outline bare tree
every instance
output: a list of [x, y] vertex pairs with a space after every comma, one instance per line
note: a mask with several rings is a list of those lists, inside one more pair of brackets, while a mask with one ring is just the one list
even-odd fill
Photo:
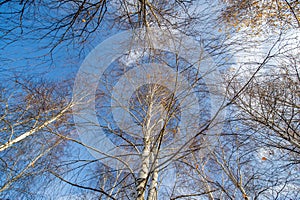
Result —
[[131, 1], [123, 0], [108, 1], [104, 0], [96, 1], [91, 0], [85, 1], [77, 1], [70, 0], [66, 1], [53, 1], [49, 2], [35, 1], [3, 1], [0, 6], [4, 11], [0, 14], [2, 20], [10, 24], [10, 26], [1, 26], [3, 34], [1, 36], [5, 41], [5, 46], [18, 41], [18, 37], [23, 40], [28, 39], [41, 40], [47, 43], [42, 47], [45, 47], [51, 52], [59, 46], [66, 46], [66, 44], [77, 46], [79, 43], [82, 49], [82, 44], [86, 45], [90, 37], [93, 38], [108, 27], [118, 26], [120, 28], [136, 28], [154, 26], [173, 28], [185, 28], [192, 19], [190, 16], [195, 15], [194, 10], [188, 8], [193, 6], [193, 1], [161, 1], [135, 0]]
[[[93, 42], [101, 41], [100, 36], [112, 34], [122, 29], [133, 29], [131, 40], [123, 41], [119, 38], [105, 43], [109, 47], [120, 41], [131, 47], [123, 49], [122, 43], [117, 45], [117, 55], [96, 56], [97, 66], [109, 60], [115, 60], [99, 75], [96, 67], [79, 78], [80, 87], [89, 89], [74, 94], [74, 100], [68, 100], [69, 91], [60, 83], [46, 83], [38, 81], [25, 81], [3, 86], [1, 97], [0, 130], [0, 165], [1, 169], [0, 192], [4, 198], [22, 195], [32, 198], [67, 195], [103, 199], [220, 199], [260, 199], [299, 198], [299, 133], [299, 60], [297, 50], [299, 45], [290, 46], [283, 37], [286, 30], [299, 26], [299, 1], [227, 1], [223, 10], [213, 9], [201, 1], [152, 1], [148, 0], [82, 1], [3, 1], [0, 5], [2, 9], [0, 16], [4, 23], [0, 25], [2, 42], [0, 47], [3, 52], [21, 44], [32, 43], [38, 39], [39, 43], [32, 47], [38, 51], [27, 56], [37, 57], [44, 62], [51, 60], [53, 65], [69, 63], [65, 61], [58, 62], [56, 55], [69, 50], [73, 56], [84, 48], [94, 47]], [[71, 108], [78, 106], [95, 109], [94, 119], [85, 109], [72, 110], [80, 137], [73, 134], [74, 122], [69, 116]], [[259, 59], [252, 59], [247, 52], [267, 41], [271, 47], [258, 52], [252, 51]], [[210, 55], [217, 64], [208, 70], [203, 70], [204, 64], [208, 64]], [[232, 109], [225, 124], [221, 117], [226, 107]], [[226, 85], [224, 93], [217, 90], [220, 81]], [[213, 72], [221, 70], [225, 79], [219, 76], [215, 79]], [[268, 34], [271, 29], [276, 33], [276, 41]], [[82, 120], [79, 124], [75, 117], [82, 112]], [[95, 80], [95, 86], [89, 88], [88, 80]], [[85, 137], [85, 132], [94, 131], [94, 135]], [[186, 40], [187, 35], [193, 36], [193, 42]], [[177, 48], [176, 43], [184, 45], [184, 50]], [[177, 39], [178, 33], [184, 33], [185, 37]], [[151, 43], [151, 36], [157, 39], [156, 43]], [[142, 48], [136, 48], [136, 43], [143, 44]], [[25, 59], [31, 64], [38, 60]], [[96, 94], [90, 97], [90, 90], [94, 90]], [[222, 98], [225, 93], [228, 97], [227, 102]], [[154, 28], [160, 30], [149, 35]], [[93, 52], [106, 52], [104, 48]], [[193, 48], [195, 42], [200, 49]], [[198, 59], [188, 59], [196, 55]], [[94, 62], [84, 64], [94, 66]], [[20, 64], [18, 59], [13, 65]], [[174, 49], [163, 48], [164, 45]], [[9, 87], [13, 92], [7, 93]], [[33, 187], [29, 182], [36, 183]]]
[[[24, 190], [18, 194], [30, 195], [30, 182], [35, 180], [43, 174], [51, 164], [55, 162], [61, 154], [64, 144], [60, 134], [64, 135], [68, 134], [68, 130], [71, 126], [68, 123], [69, 120], [67, 116], [70, 111], [70, 106], [69, 101], [66, 97], [67, 93], [63, 89], [63, 83], [59, 84], [48, 83], [42, 80], [31, 81], [27, 80], [16, 79], [14, 85], [11, 83], [2, 90], [1, 97], [1, 152], [1, 176], [0, 193], [6, 197], [15, 197], [13, 191]], [[54, 149], [58, 151], [53, 152]]]

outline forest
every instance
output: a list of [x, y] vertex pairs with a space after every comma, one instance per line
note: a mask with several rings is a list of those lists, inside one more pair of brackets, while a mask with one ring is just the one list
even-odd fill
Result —
[[0, 189], [0, 200], [185, 200], [296, 200], [300, 198], [300, 2], [295, 0], [47, 0], [0, 0]]

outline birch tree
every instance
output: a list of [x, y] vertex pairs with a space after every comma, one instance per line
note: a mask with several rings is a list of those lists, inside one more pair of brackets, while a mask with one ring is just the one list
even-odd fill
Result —
[[291, 28], [300, 27], [299, 12], [299, 1], [279, 0], [281, 1], [269, 0], [265, 1], [247, 0], [223, 0], [226, 4], [226, 8], [222, 14], [222, 18], [229, 24], [239, 30], [243, 27], [249, 27], [257, 34], [262, 31], [263, 33], [268, 31], [266, 27], [270, 27], [274, 32], [276, 28]]
[[[59, 134], [65, 135], [69, 126], [67, 122], [68, 120], [67, 114], [70, 112], [70, 105], [64, 95], [67, 95], [63, 91], [63, 84], [53, 85], [43, 81], [16, 80], [13, 86], [12, 82], [2, 90], [1, 97], [1, 165], [1, 180], [0, 189], [1, 197], [13, 197], [17, 194], [12, 191], [23, 190], [21, 194], [30, 199], [30, 191], [35, 189], [31, 187], [30, 181], [34, 181], [44, 173], [54, 160], [59, 158], [60, 151], [53, 152], [53, 150], [62, 149], [63, 145], [63, 141]], [[56, 87], [60, 85], [60, 92]]]
[[[35, 53], [26, 56], [26, 64], [38, 62], [27, 57], [33, 56], [44, 62], [52, 61], [51, 65], [77, 65], [83, 60], [76, 55], [83, 55], [105, 36], [116, 33], [123, 29], [133, 30], [131, 40], [122, 40], [122, 33], [105, 43], [105, 48], [91, 52], [96, 62], [82, 62], [95, 68], [79, 77], [74, 87], [88, 88], [77, 93], [73, 91], [73, 101], [67, 100], [68, 92], [62, 90], [63, 86], [57, 83], [41, 84], [26, 82], [18, 85], [11, 96], [6, 96], [5, 85], [1, 99], [1, 135], [0, 148], [2, 172], [0, 190], [5, 197], [26, 194], [28, 198], [38, 198], [40, 194], [53, 198], [62, 195], [81, 196], [83, 192], [86, 198], [111, 199], [218, 199], [275, 199], [281, 197], [298, 199], [299, 177], [297, 173], [299, 162], [299, 60], [296, 55], [299, 45], [291, 46], [282, 38], [288, 30], [299, 26], [299, 3], [295, 1], [227, 1], [222, 11], [203, 6], [205, 1], [102, 1], [72, 1], [36, 1], [5, 1], [0, 4], [3, 11], [0, 16], [5, 23], [1, 24], [2, 51], [29, 43], [36, 44]], [[69, 118], [70, 110], [77, 105], [94, 109], [96, 114], [91, 118], [90, 113], [83, 109], [72, 110], [76, 123]], [[259, 49], [265, 41], [272, 42], [261, 51], [249, 51], [253, 55], [262, 57], [253, 59], [247, 52], [253, 48]], [[57, 55], [65, 56], [66, 51], [76, 60], [72, 63], [65, 59], [59, 61]], [[116, 55], [106, 54], [108, 49], [118, 43]], [[115, 60], [102, 71], [97, 68], [110, 59]], [[228, 107], [233, 110], [225, 122], [223, 110]], [[27, 182], [31, 181], [46, 189], [38, 191]], [[7, 56], [6, 60], [13, 60], [14, 65], [20, 64], [15, 58]], [[96, 86], [89, 87], [88, 80], [95, 81]], [[106, 52], [102, 57], [95, 56], [95, 52]], [[85, 137], [83, 133], [93, 131], [94, 135]], [[154, 35], [146, 35], [154, 29], [158, 30]], [[226, 89], [221, 92], [217, 89], [221, 84]], [[183, 38], [175, 38], [179, 33], [186, 34]], [[176, 47], [177, 42], [184, 46], [184, 50]], [[82, 113], [82, 123], [75, 118]], [[156, 44], [151, 43], [151, 36], [157, 39]], [[196, 40], [186, 42], [188, 35]], [[212, 68], [204, 70], [206, 64], [211, 64]], [[89, 96], [91, 89], [95, 91], [95, 96]], [[195, 42], [201, 49], [192, 48]], [[76, 125], [78, 136], [72, 131]], [[211, 55], [217, 64], [210, 62]], [[272, 34], [270, 30], [274, 30], [276, 42]], [[137, 49], [136, 43], [144, 45]], [[170, 48], [156, 48], [164, 45]], [[121, 44], [128, 44], [125, 49]], [[227, 94], [227, 101], [222, 97]], [[197, 59], [191, 59], [196, 54]]]
[[[19, 41], [17, 35], [24, 40], [40, 40], [46, 42], [41, 47], [46, 48], [48, 52], [56, 54], [52, 51], [59, 46], [70, 46], [83, 48], [85, 46], [90, 45], [89, 38], [94, 38], [104, 32], [107, 27], [117, 27], [122, 29], [126, 28], [136, 28], [153, 26], [180, 28], [183, 30], [188, 26], [188, 22], [191, 21], [191, 15], [195, 15], [194, 9], [188, 9], [194, 5], [192, 1], [138, 1], [117, 0], [111, 1], [102, 0], [98, 1], [91, 0], [85, 1], [58, 1], [54, 0], [49, 2], [33, 1], [35, 2], [23, 1], [5, 1], [1, 2], [0, 7], [5, 11], [1, 13], [1, 18], [4, 23], [1, 27], [3, 34], [0, 36], [6, 41], [3, 46]], [[11, 26], [4, 26], [7, 22]]]

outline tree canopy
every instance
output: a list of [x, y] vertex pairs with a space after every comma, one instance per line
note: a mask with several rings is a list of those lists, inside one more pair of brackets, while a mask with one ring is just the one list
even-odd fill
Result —
[[178, 199], [246, 199], [299, 199], [300, 195], [300, 57], [300, 3], [296, 0], [172, 0], [168, 1], [140, 0], [51, 0], [47, 1], [27, 0], [5, 0], [0, 3], [0, 46], [2, 63], [0, 69], [0, 199], [135, 199], [139, 200]]

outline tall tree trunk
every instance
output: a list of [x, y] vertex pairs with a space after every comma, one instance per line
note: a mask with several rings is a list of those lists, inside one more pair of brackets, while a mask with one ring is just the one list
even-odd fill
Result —
[[137, 186], [136, 191], [137, 189], [137, 200], [144, 200], [145, 198], [145, 194], [147, 182], [148, 175], [149, 173], [150, 157], [151, 141], [150, 142], [151, 130], [151, 122], [152, 114], [153, 104], [152, 101], [149, 105], [145, 119], [144, 128], [143, 126], [144, 144], [144, 148], [142, 154], [142, 163], [141, 168], [139, 173], [137, 182]]
[[154, 151], [156, 152], [152, 152], [151, 155], [152, 165], [152, 169], [153, 169], [151, 182], [149, 191], [147, 200], [157, 200], [157, 192], [158, 176], [158, 170], [157, 165], [158, 167], [158, 159], [156, 158], [157, 152], [157, 150]]
[[142, 164], [141, 169], [138, 176], [137, 185], [137, 200], [144, 200], [145, 193], [147, 181], [147, 177], [149, 173], [150, 154], [150, 144], [149, 137], [147, 140], [145, 137], [145, 141], [144, 144], [145, 146], [142, 155]]

